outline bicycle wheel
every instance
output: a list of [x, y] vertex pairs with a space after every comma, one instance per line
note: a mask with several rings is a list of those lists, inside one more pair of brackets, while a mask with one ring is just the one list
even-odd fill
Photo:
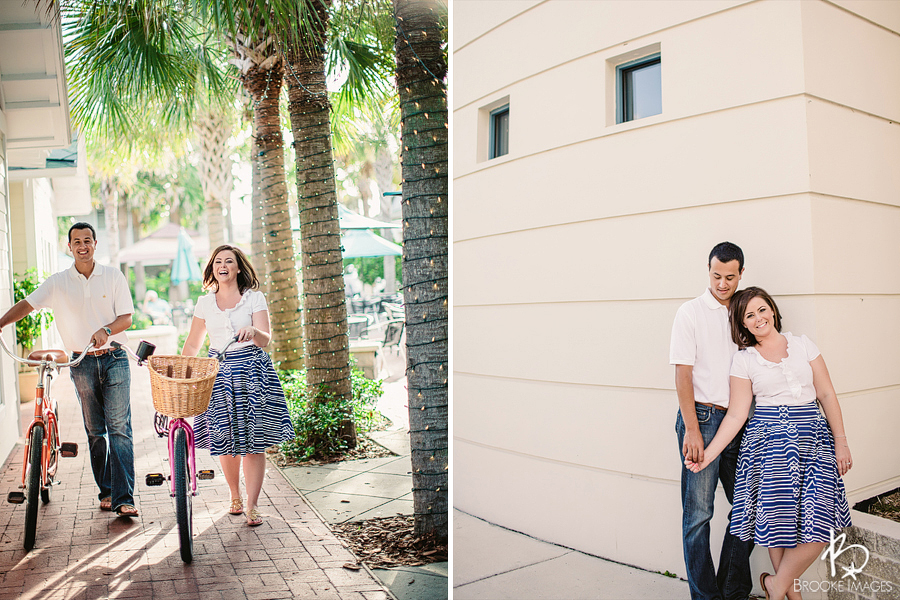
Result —
[[34, 426], [31, 432], [28, 469], [26, 477], [26, 488], [25, 492], [26, 500], [24, 549], [30, 550], [34, 547], [37, 521], [38, 501], [41, 485], [41, 461], [44, 433], [43, 426]]
[[192, 562], [192, 494], [190, 476], [188, 465], [188, 452], [185, 429], [178, 427], [174, 433], [174, 459], [173, 472], [176, 514], [179, 532], [180, 549], [182, 560], [187, 563]]

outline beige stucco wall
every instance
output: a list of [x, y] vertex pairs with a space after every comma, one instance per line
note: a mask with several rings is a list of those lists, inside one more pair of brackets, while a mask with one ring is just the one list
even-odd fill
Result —
[[[671, 323], [678, 305], [704, 291], [709, 248], [726, 239], [741, 245], [748, 260], [743, 285], [761, 285], [777, 296], [788, 330], [807, 334], [819, 344], [840, 395], [856, 466], [845, 479], [852, 502], [900, 486], [900, 449], [893, 443], [900, 420], [900, 260], [900, 40], [900, 2], [511, 2], [483, 4], [464, 0], [454, 2], [453, 77], [454, 506], [486, 520], [601, 556], [652, 569], [684, 574], [680, 529], [679, 470], [674, 425], [677, 402], [668, 352]], [[616, 62], [641, 48], [661, 51], [663, 113], [637, 121], [615, 125], [613, 75]], [[478, 149], [486, 124], [483, 109], [510, 97], [510, 155], [490, 160]], [[720, 490], [712, 544], [720, 543], [728, 506]], [[753, 557], [757, 572], [769, 564], [762, 550]]]

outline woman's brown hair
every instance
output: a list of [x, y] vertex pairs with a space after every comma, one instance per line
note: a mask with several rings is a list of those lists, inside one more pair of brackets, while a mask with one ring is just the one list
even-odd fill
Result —
[[215, 278], [214, 273], [214, 261], [218, 254], [223, 251], [231, 251], [235, 255], [239, 271], [237, 275], [237, 282], [240, 294], [243, 294], [246, 289], [257, 289], [260, 285], [254, 269], [244, 253], [237, 247], [225, 244], [216, 248], [213, 252], [204, 270], [203, 279], [203, 284], [205, 289], [212, 289], [218, 292], [218, 283]]
[[754, 335], [743, 325], [743, 319], [750, 301], [754, 298], [759, 297], [772, 309], [774, 321], [773, 325], [777, 332], [781, 332], [781, 315], [773, 298], [762, 288], [751, 286], [734, 294], [729, 304], [729, 317], [732, 339], [740, 349], [755, 345], [757, 341]]

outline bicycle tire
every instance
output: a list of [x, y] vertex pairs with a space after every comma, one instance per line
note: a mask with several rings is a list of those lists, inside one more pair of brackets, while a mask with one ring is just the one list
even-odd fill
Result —
[[24, 548], [29, 551], [33, 548], [35, 543], [38, 506], [38, 498], [41, 486], [41, 461], [44, 433], [43, 426], [38, 425], [32, 428], [30, 439], [30, 446], [28, 470], [26, 477], [26, 488], [25, 492], [26, 500]]
[[178, 525], [180, 550], [182, 560], [186, 563], [192, 562], [192, 494], [188, 464], [188, 458], [186, 434], [185, 429], [178, 427], [174, 433], [174, 459], [173, 470], [176, 516]]

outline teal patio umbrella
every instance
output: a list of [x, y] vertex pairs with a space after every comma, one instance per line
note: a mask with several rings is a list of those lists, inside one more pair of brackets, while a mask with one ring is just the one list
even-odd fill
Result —
[[184, 282], [195, 281], [197, 282], [202, 281], [202, 275], [196, 258], [193, 252], [193, 243], [183, 226], [179, 232], [177, 242], [176, 254], [172, 264], [171, 279], [171, 284], [176, 285]]
[[402, 256], [402, 246], [381, 237], [367, 229], [342, 229], [341, 238], [343, 249], [343, 258], [375, 257], [382, 256]]

